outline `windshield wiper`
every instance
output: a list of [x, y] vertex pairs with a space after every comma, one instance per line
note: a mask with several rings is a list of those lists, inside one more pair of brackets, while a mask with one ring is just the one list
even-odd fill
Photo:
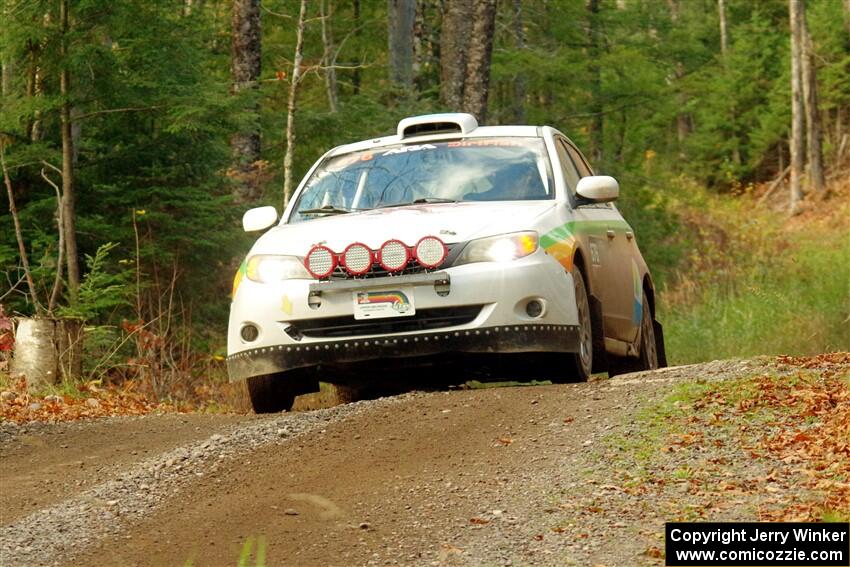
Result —
[[423, 197], [414, 200], [410, 202], [401, 203], [397, 203], [382, 205], [376, 208], [381, 208], [400, 207], [409, 206], [417, 204], [436, 203], [457, 203], [458, 201], [454, 199], [443, 198], [433, 197]]
[[350, 209], [337, 207], [330, 205], [326, 205], [318, 208], [307, 209], [298, 211], [299, 214], [344, 214], [352, 212], [359, 209]]
[[454, 199], [434, 197], [422, 197], [424, 198], [419, 198], [412, 201], [412, 204], [435, 203], [454, 203], [459, 202]]

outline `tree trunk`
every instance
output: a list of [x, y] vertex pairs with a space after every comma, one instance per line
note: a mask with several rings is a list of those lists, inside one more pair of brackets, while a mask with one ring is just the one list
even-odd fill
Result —
[[599, 43], [600, 30], [599, 25], [599, 4], [601, 0], [587, 0], [588, 22], [588, 35], [591, 95], [590, 107], [591, 121], [589, 133], [590, 143], [590, 152], [594, 167], [599, 168], [603, 159], [603, 129], [604, 123], [601, 87], [601, 71], [599, 63], [600, 50]]
[[800, 13], [803, 8], [802, 0], [789, 0], [789, 16], [791, 28], [791, 66], [792, 114], [791, 137], [789, 144], [791, 159], [790, 186], [790, 197], [789, 210], [791, 214], [799, 213], [799, 204], [803, 197], [801, 186], [804, 164], [804, 114], [801, 78], [802, 39], [800, 25]]
[[387, 21], [390, 75], [391, 82], [409, 95], [413, 90], [413, 51], [414, 29], [416, 14], [416, 0], [387, 0]]
[[69, 19], [68, 8], [69, 0], [60, 0], [60, 24], [62, 35], [60, 46], [60, 51], [63, 64], [60, 73], [60, 93], [63, 100], [60, 111], [62, 150], [62, 212], [68, 280], [67, 285], [70, 298], [72, 304], [76, 303], [80, 280], [76, 234], [75, 197], [75, 182], [73, 122], [71, 114], [70, 89], [70, 79], [67, 35], [69, 31]]
[[42, 309], [38, 297], [29, 262], [22, 231], [19, 219], [11, 180], [5, 159], [5, 141], [0, 137], [0, 165], [7, 193], [10, 213], [12, 217], [18, 249], [30, 297], [36, 314], [42, 314]]
[[[520, 71], [515, 78], [513, 87], [514, 105], [514, 121], [518, 124], [524, 124], [526, 121], [526, 111], [525, 107], [526, 91], [526, 80], [525, 73]], [[522, 0], [513, 0], [513, 16], [512, 21], [515, 45], [518, 50], [525, 50], [524, 26], [522, 11]]]
[[728, 41], [727, 24], [725, 0], [717, 0], [719, 17], [720, 39], [721, 54], [726, 55], [728, 48]]
[[[361, 36], [361, 9], [360, 0], [353, 0], [352, 4], [355, 34], [355, 37], [358, 38], [358, 43]], [[354, 95], [360, 95], [361, 80], [360, 67], [358, 66], [353, 70], [352, 83]]]
[[[684, 111], [688, 103], [688, 96], [681, 87], [685, 73], [685, 67], [682, 61], [676, 61], [674, 67], [674, 75], [672, 83], [676, 86], [676, 93], [677, 105], [680, 110], [676, 116], [676, 130], [679, 146], [678, 157], [683, 160], [687, 157], [684, 150], [684, 143], [691, 131], [692, 121], [690, 113]], [[679, 24], [680, 10], [679, 0], [668, 0], [668, 4], [671, 22], [674, 27]], [[733, 151], [737, 154], [737, 148]]]
[[806, 129], [808, 184], [817, 193], [823, 192], [825, 188], [822, 145], [822, 131], [817, 89], [816, 65], [812, 40], [808, 30], [805, 12], [800, 13], [802, 44], [801, 68], [806, 122]]
[[0, 95], [7, 98], [11, 93], [11, 83], [13, 71], [13, 64], [8, 60], [4, 60], [2, 63], [2, 70], [0, 73]]
[[[0, 96], [5, 97], [11, 95], [11, 81], [13, 70], [13, 64], [11, 58], [10, 60], [11, 55], [8, 54], [0, 60]], [[8, 2], [3, 2], [3, 7], [2, 14], [4, 20], [8, 20], [10, 11], [10, 6]], [[0, 35], [3, 35], [9, 32], [5, 30], [0, 31]]]
[[[43, 79], [40, 61], [41, 49], [37, 48], [32, 52], [33, 62], [30, 93], [28, 93], [30, 97], [41, 97], [43, 90]], [[37, 109], [33, 113], [33, 119], [30, 127], [29, 134], [31, 141], [35, 143], [41, 141], [43, 133], [42, 124], [42, 114], [41, 110]]]
[[850, 35], [850, 0], [844, 0], [844, 18], [846, 30]]
[[330, 111], [335, 114], [338, 110], [338, 86], [335, 67], [336, 61], [334, 39], [331, 24], [333, 13], [333, 1], [329, 0], [327, 6], [327, 11], [325, 8], [325, 0], [321, 0], [320, 5], [321, 15], [321, 26], [323, 45], [323, 63], [325, 67], [324, 74], [325, 84]]
[[443, 14], [440, 47], [440, 60], [441, 74], [440, 97], [443, 104], [453, 111], [460, 111], [463, 107], [464, 86], [467, 68], [466, 58], [467, 54], [467, 39], [471, 31], [470, 16], [472, 12], [472, 0], [446, 0]]
[[495, 26], [496, 0], [474, 0], [473, 22], [466, 52], [466, 77], [463, 90], [463, 110], [475, 116], [479, 123], [486, 124], [487, 116], [487, 107], [489, 92], [490, 68]]
[[[30, 83], [28, 86], [28, 97], [38, 97], [42, 96], [43, 90], [43, 70], [41, 66], [41, 55], [47, 46], [45, 41], [41, 43], [33, 39], [29, 43], [32, 64]], [[37, 108], [33, 113], [33, 120], [29, 127], [28, 133], [32, 142], [37, 142], [41, 141], [43, 136], [42, 115], [41, 110]], [[43, 26], [48, 29], [51, 25], [51, 16], [50, 12], [46, 12], [42, 19]], [[62, 6], [60, 3], [60, 20]], [[64, 48], [60, 46], [60, 50]]]
[[81, 359], [83, 330], [81, 321], [73, 319], [31, 318], [20, 318], [15, 320], [15, 345], [10, 374], [15, 377], [23, 375], [26, 379], [27, 388], [32, 391], [41, 389], [45, 386], [58, 383], [60, 379], [70, 380], [80, 377], [82, 368]]
[[261, 45], [260, 0], [233, 0], [232, 9], [231, 76], [233, 94], [250, 92], [253, 99], [247, 110], [253, 115], [252, 126], [245, 131], [234, 134], [231, 138], [231, 171], [234, 182], [233, 189], [233, 197], [239, 204], [254, 201], [260, 197], [260, 189], [257, 168], [257, 163], [260, 159], [261, 141], [257, 116], [259, 108], [256, 98], [261, 70]]
[[426, 0], [416, 0], [416, 11], [414, 20], [412, 46], [413, 44], [413, 62], [412, 67], [414, 79], [415, 91], [420, 87], [419, 80], [427, 57], [426, 48], [426, 19], [425, 15], [426, 5]]
[[[679, 157], [685, 157], [683, 145], [686, 139], [691, 132], [691, 117], [689, 113], [685, 112], [679, 112], [676, 117], [677, 131], [677, 139], [680, 145]], [[685, 75], [684, 64], [680, 61], [675, 64], [675, 81], [680, 85]], [[677, 102], [680, 109], [685, 108], [688, 102], [687, 94], [680, 89], [677, 95]]]
[[293, 192], [292, 170], [294, 157], [295, 129], [294, 121], [296, 109], [296, 96], [301, 74], [301, 69], [303, 54], [303, 41], [307, 0], [301, 0], [297, 26], [296, 45], [287, 108], [286, 148], [284, 158], [284, 208], [288, 204]]

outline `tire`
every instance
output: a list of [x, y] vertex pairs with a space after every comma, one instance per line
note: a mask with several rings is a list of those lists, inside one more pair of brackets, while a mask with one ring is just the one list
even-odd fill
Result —
[[638, 358], [628, 357], [621, 357], [609, 355], [609, 377], [629, 373], [656, 369], [660, 367], [659, 360], [658, 343], [656, 339], [655, 325], [646, 299], [642, 306], [642, 315], [640, 329], [639, 346], [640, 350]]
[[291, 410], [295, 400], [296, 396], [306, 393], [314, 389], [310, 383], [302, 378], [283, 374], [270, 374], [252, 377], [247, 379], [247, 387], [252, 406], [255, 413], [272, 413]]
[[592, 317], [588, 295], [583, 275], [579, 269], [575, 268], [572, 273], [574, 284], [576, 305], [579, 323], [579, 352], [569, 355], [571, 374], [576, 382], [586, 382], [591, 374], [593, 366], [593, 356], [594, 346]]
[[659, 368], [659, 362], [656, 338], [652, 316], [648, 305], [648, 301], [645, 299], [642, 306], [642, 312], [640, 346], [640, 356], [639, 358], [641, 370], [651, 370]]

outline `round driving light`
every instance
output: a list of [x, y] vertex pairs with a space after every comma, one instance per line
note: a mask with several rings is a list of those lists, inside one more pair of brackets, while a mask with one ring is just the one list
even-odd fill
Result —
[[350, 274], [355, 275], [363, 275], [371, 269], [374, 259], [371, 250], [365, 244], [359, 243], [353, 243], [347, 247], [341, 256], [341, 260], [343, 265]]
[[332, 250], [324, 246], [314, 246], [308, 253], [304, 261], [304, 265], [313, 277], [320, 279], [327, 277], [331, 274], [336, 266], [337, 260], [335, 255]]
[[407, 246], [399, 240], [391, 239], [383, 244], [377, 254], [377, 260], [384, 269], [390, 272], [394, 272], [404, 270], [410, 259], [410, 252]]
[[246, 342], [253, 342], [258, 338], [259, 334], [259, 329], [255, 325], [248, 323], [243, 326], [240, 331], [241, 338]]
[[543, 312], [543, 305], [540, 301], [535, 299], [530, 301], [526, 305], [526, 312], [529, 317], [535, 318], [539, 317]]
[[445, 245], [439, 238], [432, 236], [426, 236], [418, 241], [414, 249], [414, 254], [418, 262], [423, 266], [427, 268], [434, 268], [442, 264], [448, 254], [448, 251]]

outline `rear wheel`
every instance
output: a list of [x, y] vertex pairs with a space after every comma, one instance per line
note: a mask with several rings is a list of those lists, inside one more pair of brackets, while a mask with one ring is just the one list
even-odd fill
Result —
[[593, 334], [591, 313], [587, 291], [583, 275], [577, 267], [572, 273], [574, 283], [576, 306], [578, 315], [579, 331], [579, 351], [570, 355], [572, 375], [577, 381], [586, 382], [591, 374], [593, 363]]
[[616, 357], [609, 354], [609, 376], [655, 369], [659, 368], [659, 360], [655, 330], [648, 302], [644, 299], [642, 307], [642, 316], [640, 330], [639, 358], [627, 357]]
[[299, 376], [289, 376], [284, 373], [279, 374], [270, 374], [251, 377], [246, 380], [249, 395], [253, 409], [255, 413], [271, 413], [291, 410], [295, 400], [296, 396], [315, 390], [311, 381]]
[[642, 309], [641, 334], [640, 359], [641, 370], [650, 370], [659, 368], [657, 346], [652, 317], [647, 301], [644, 299]]

